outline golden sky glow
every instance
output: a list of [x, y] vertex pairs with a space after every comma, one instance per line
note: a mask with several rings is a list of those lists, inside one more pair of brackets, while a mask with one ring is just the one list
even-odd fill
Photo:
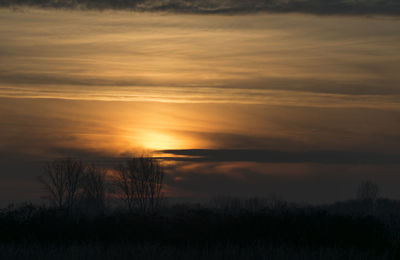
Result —
[[[320, 17], [317, 24], [313, 16], [293, 15], [211, 16], [206, 19], [202, 16], [146, 14], [123, 12], [74, 12], [35, 10], [16, 12], [0, 10], [1, 18], [8, 22], [0, 24], [0, 32], [8, 40], [2, 42], [0, 46], [3, 52], [0, 75], [2, 79], [0, 97], [57, 98], [87, 100], [143, 101], [190, 103], [199, 102], [261, 104], [309, 106], [326, 106], [399, 107], [399, 93], [394, 86], [400, 79], [396, 70], [400, 63], [398, 56], [400, 32], [397, 20], [380, 18]], [[376, 95], [382, 93], [392, 92], [396, 95]]]
[[182, 140], [182, 137], [175, 135], [167, 134], [169, 133], [159, 132], [145, 131], [142, 133], [136, 134], [132, 139], [134, 145], [137, 144], [145, 149], [155, 150], [174, 149], [182, 149], [192, 147], [187, 140]]
[[[310, 183], [325, 182], [327, 187], [338, 179], [318, 179], [321, 172], [357, 173], [351, 181], [360, 180], [359, 172], [363, 171], [379, 181], [379, 173], [385, 168], [391, 175], [400, 168], [395, 162], [374, 160], [377, 164], [370, 168], [347, 162], [324, 164], [323, 160], [312, 163], [299, 161], [286, 162], [278, 156], [273, 160], [259, 159], [227, 162], [224, 152], [243, 149], [243, 153], [259, 150], [305, 154], [311, 151], [330, 151], [334, 154], [370, 152], [380, 155], [400, 154], [400, 20], [388, 17], [316, 16], [295, 14], [195, 15], [103, 11], [73, 11], [30, 9], [19, 11], [0, 9], [0, 100], [0, 154], [9, 179], [22, 178], [22, 170], [15, 170], [9, 162], [21, 160], [42, 161], [61, 156], [104, 157], [111, 158], [120, 157], [135, 151], [152, 150], [203, 149], [218, 157], [195, 161], [167, 161], [171, 182], [168, 187], [173, 194], [200, 194], [205, 186], [220, 182], [230, 183], [225, 176], [238, 177], [226, 190], [238, 190], [239, 184], [252, 183], [262, 191], [261, 183], [269, 181], [271, 190], [278, 187], [283, 179], [293, 177], [292, 181], [299, 181], [299, 175]], [[243, 194], [253, 189], [245, 188]]]

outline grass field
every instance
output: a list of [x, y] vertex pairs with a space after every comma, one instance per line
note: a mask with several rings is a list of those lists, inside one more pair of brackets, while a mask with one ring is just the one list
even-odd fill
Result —
[[351, 260], [362, 259], [395, 259], [394, 256], [384, 251], [380, 252], [365, 250], [330, 248], [303, 248], [287, 247], [283, 246], [279, 247], [270, 247], [259, 245], [243, 247], [237, 247], [229, 246], [218, 248], [180, 248], [169, 246], [110, 246], [104, 247], [97, 245], [66, 246], [20, 245], [2, 245], [0, 248], [0, 259], [55, 260], [65, 260], [69, 259], [80, 260], [86, 259], [107, 260], [133, 260], [137, 259], [144, 260], [168, 259], [209, 260], [254, 260], [261, 259], [265, 260], [274, 259], [280, 260], [289, 259], [302, 259], [306, 260], [321, 259], [347, 259]]

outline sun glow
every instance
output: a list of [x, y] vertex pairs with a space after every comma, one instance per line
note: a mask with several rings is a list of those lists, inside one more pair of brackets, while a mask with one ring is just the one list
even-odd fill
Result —
[[180, 138], [176, 136], [169, 134], [157, 132], [144, 132], [140, 137], [140, 142], [142, 147], [146, 149], [155, 150], [175, 149], [184, 147], [185, 146], [185, 142]]

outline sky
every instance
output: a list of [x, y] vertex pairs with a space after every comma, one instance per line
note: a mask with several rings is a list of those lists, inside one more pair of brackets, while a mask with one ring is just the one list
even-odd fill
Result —
[[266, 1], [193, 1], [56, 1], [19, 1], [9, 0], [1, 3], [0, 14], [0, 108], [0, 202], [39, 200], [43, 193], [37, 180], [46, 161], [64, 157], [75, 157], [109, 167], [119, 160], [136, 152], [149, 151], [162, 160], [167, 174], [165, 192], [167, 196], [202, 198], [215, 196], [264, 197], [273, 196], [292, 201], [318, 203], [355, 198], [357, 186], [363, 181], [372, 180], [380, 186], [382, 196], [400, 199], [400, 44], [400, 6], [394, 1], [327, 1], [313, 0]]

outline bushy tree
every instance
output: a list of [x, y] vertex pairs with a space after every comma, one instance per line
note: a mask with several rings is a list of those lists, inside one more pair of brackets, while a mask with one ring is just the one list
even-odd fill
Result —
[[164, 172], [160, 163], [157, 159], [147, 156], [138, 156], [126, 160], [115, 169], [116, 174], [115, 183], [121, 194], [124, 201], [125, 201], [127, 208], [131, 211], [137, 210], [142, 213], [154, 212], [160, 205], [162, 198], [162, 191]]
[[365, 181], [359, 185], [357, 192], [357, 197], [359, 200], [370, 201], [375, 202], [379, 194], [379, 186], [375, 183], [371, 181]]
[[83, 203], [84, 201], [84, 206], [88, 208], [88, 210], [97, 211], [95, 212], [103, 211], [105, 208], [106, 193], [107, 191], [106, 169], [97, 166], [93, 164], [85, 167], [84, 173], [81, 182], [82, 194], [81, 194]]
[[43, 170], [43, 174], [39, 177], [39, 181], [42, 183], [44, 188], [47, 193], [47, 197], [53, 205], [61, 209], [68, 210], [72, 209], [77, 203], [79, 194], [80, 185], [82, 178], [84, 174], [84, 166], [82, 161], [76, 159], [70, 158], [64, 159], [58, 159], [48, 163], [44, 166]]

